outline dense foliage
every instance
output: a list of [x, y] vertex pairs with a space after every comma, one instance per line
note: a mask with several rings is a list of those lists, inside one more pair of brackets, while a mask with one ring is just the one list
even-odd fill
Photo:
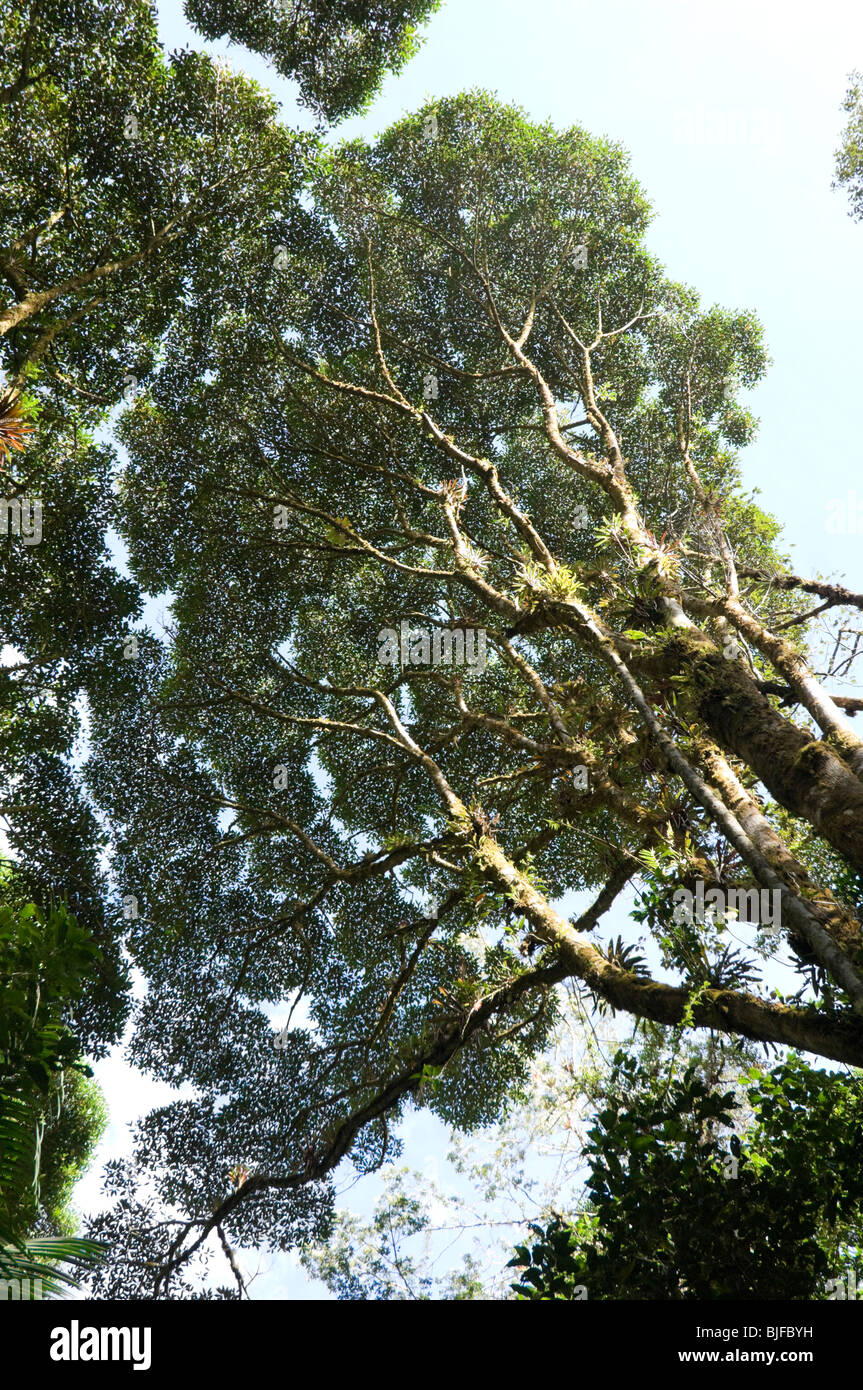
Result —
[[656, 1074], [622, 1051], [615, 1059], [615, 1072], [584, 1151], [591, 1161], [587, 1187], [590, 1203], [574, 1225], [558, 1217], [534, 1229], [535, 1243], [519, 1247], [512, 1263], [523, 1267], [516, 1292], [527, 1299], [811, 1299], [834, 1296], [835, 1281], [859, 1261], [863, 1189], [859, 1159], [863, 1103], [859, 1077], [810, 1069], [795, 1055], [769, 1071], [752, 1067], [744, 1085], [748, 1122], [741, 1123], [741, 1098], [713, 1086], [694, 1062], [676, 1075]]
[[203, 36], [212, 39], [225, 35], [253, 50], [264, 53], [282, 75], [296, 79], [303, 102], [331, 122], [365, 106], [374, 94], [387, 70], [397, 72], [418, 48], [417, 26], [437, 8], [441, 0], [274, 0], [246, 0], [241, 6], [229, 0], [186, 0], [186, 17]]
[[[776, 522], [742, 487], [740, 457], [756, 427], [740, 396], [767, 368], [761, 327], [751, 313], [704, 306], [647, 249], [651, 209], [622, 149], [577, 126], [559, 131], [480, 91], [430, 103], [371, 142], [330, 143], [289, 129], [262, 88], [198, 52], [162, 53], [146, 0], [37, 0], [2, 19], [0, 128], [7, 153], [0, 204], [0, 466], [5, 508], [39, 504], [43, 534], [2, 533], [5, 665], [0, 686], [0, 793], [14, 864], [1, 889], [17, 951], [33, 923], [74, 962], [75, 931], [93, 945], [92, 990], [66, 999], [62, 1022], [94, 1057], [117, 1039], [128, 1006], [127, 964], [147, 981], [128, 1055], [151, 1075], [192, 1092], [142, 1120], [133, 1157], [109, 1169], [110, 1208], [92, 1226], [119, 1254], [93, 1276], [96, 1293], [120, 1297], [243, 1297], [234, 1244], [280, 1249], [327, 1238], [338, 1166], [374, 1171], [398, 1151], [393, 1127], [413, 1104], [465, 1129], [495, 1122], [522, 1085], [570, 1000], [647, 1024], [798, 1050], [855, 1067], [863, 1065], [863, 945], [859, 914], [863, 848], [863, 741], [849, 718], [861, 702], [829, 693], [834, 663], [816, 677], [806, 646], [812, 603], [828, 625], [863, 609], [863, 595], [787, 569]], [[193, 24], [264, 52], [326, 119], [358, 108], [410, 51], [430, 3], [235, 5], [189, 0]], [[692, 1075], [645, 1102], [641, 1174], [685, 1168], [684, 1206], [727, 1212], [715, 1135], [734, 1118], [722, 1098]], [[777, 1183], [815, 1143], [805, 1128], [783, 1160], [764, 1098], [757, 1119], [769, 1162], [748, 1167], [756, 1233], [739, 1275], [747, 1289], [767, 1286], [759, 1212], [776, 1214]], [[608, 1238], [630, 1281], [725, 1294], [703, 1251], [672, 1275], [660, 1240], [648, 1271], [639, 1223]], [[831, 1192], [817, 1186], [781, 1238], [804, 1241], [798, 1288], [816, 1289]], [[815, 1128], [854, 1124], [840, 1078], [820, 1075], [833, 1112], [790, 1062], [781, 1080]], [[598, 1119], [595, 1140], [608, 1167], [595, 1199], [625, 1200], [611, 1155], [623, 1132]], [[802, 982], [788, 1000], [769, 987], [765, 964], [780, 951]], [[139, 620], [146, 592], [171, 605], [168, 631], [149, 631]], [[201, 1288], [199, 1266], [225, 1254], [232, 1284]], [[601, 919], [637, 897], [618, 938], [600, 942]], [[603, 1288], [602, 1242], [580, 1253]], [[129, 579], [112, 563], [111, 530], [128, 556]]]
[[40, 1280], [43, 1293], [56, 1293], [75, 1280], [66, 1266], [90, 1265], [100, 1248], [91, 1240], [70, 1237], [76, 1223], [68, 1207], [74, 1181], [84, 1168], [103, 1125], [98, 1098], [85, 1083], [91, 1072], [80, 1056], [80, 1042], [64, 1021], [72, 1005], [84, 991], [99, 952], [91, 936], [61, 907], [44, 914], [32, 903], [17, 911], [0, 903], [0, 1215], [0, 1280], [14, 1281], [18, 1296], [35, 1296], [33, 1280]]

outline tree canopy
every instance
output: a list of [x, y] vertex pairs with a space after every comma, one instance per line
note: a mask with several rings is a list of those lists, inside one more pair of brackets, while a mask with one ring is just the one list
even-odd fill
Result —
[[[92, 942], [89, 988], [64, 995], [63, 1017], [76, 1030], [71, 1055], [101, 1056], [117, 1038], [128, 1009], [121, 905], [107, 893], [101, 856], [110, 841], [78, 773], [88, 696], [109, 684], [134, 647], [127, 629], [140, 610], [140, 590], [118, 573], [107, 543], [117, 520], [115, 489], [117, 457], [104, 428], [120, 401], [132, 399], [155, 358], [179, 302], [205, 329], [227, 283], [235, 228], [257, 226], [263, 209], [275, 232], [296, 200], [298, 157], [304, 139], [276, 122], [274, 100], [221, 65], [189, 51], [165, 57], [158, 42], [153, 7], [142, 0], [106, 5], [98, 0], [34, 1], [3, 15], [0, 50], [0, 118], [6, 155], [0, 239], [0, 467], [2, 471], [2, 641], [9, 656], [0, 671], [0, 801], [11, 858], [0, 875], [3, 909], [23, 924], [31, 910], [53, 922], [56, 903], [65, 904]], [[387, 63], [402, 61], [414, 44], [412, 21], [429, 11], [429, 4], [402, 11], [382, 3], [368, 35], [358, 42], [355, 6], [326, 17], [283, 13], [280, 59], [320, 101], [320, 46], [340, 53], [341, 77], [328, 91], [333, 114], [356, 108], [371, 94]], [[72, 1078], [63, 1089], [67, 1102], [46, 1136], [46, 1152], [56, 1149], [50, 1206], [62, 1226], [71, 1172], [81, 1165], [95, 1111]], [[4, 1022], [14, 1029], [18, 1004], [4, 988]], [[78, 965], [69, 935], [62, 950], [71, 971]], [[21, 1207], [17, 1227], [31, 1218]]]
[[[814, 680], [799, 640], [808, 583], [783, 573], [777, 525], [741, 488], [738, 455], [755, 427], [736, 395], [765, 370], [761, 329], [751, 314], [701, 307], [695, 292], [670, 280], [644, 245], [650, 210], [621, 150], [578, 129], [557, 132], [480, 93], [440, 102], [399, 123], [378, 142], [313, 151], [282, 259], [236, 241], [245, 289], [204, 341], [179, 314], [143, 396], [121, 419], [123, 529], [142, 585], [174, 594], [170, 637], [145, 639], [118, 696], [96, 699], [91, 786], [117, 828], [116, 879], [142, 903], [131, 945], [150, 982], [131, 1053], [164, 1080], [193, 1080], [200, 1097], [153, 1114], [141, 1126], [139, 1163], [162, 1175], [162, 1193], [245, 1243], [299, 1239], [328, 1210], [328, 1176], [347, 1153], [362, 1168], [382, 1162], [403, 1105], [415, 1097], [454, 1124], [490, 1121], [550, 1033], [563, 978], [638, 1018], [710, 1029], [860, 1064], [861, 966], [856, 877], [863, 862], [861, 744], [844, 712]], [[816, 989], [787, 1003], [757, 990], [761, 962], [777, 939], [767, 922], [742, 912], [743, 949], [729, 944], [735, 913], [681, 923], [673, 894], [698, 883], [723, 893], [777, 892], [785, 940]], [[634, 878], [641, 882], [639, 916], [676, 981], [650, 975], [634, 941], [595, 945], [598, 920]], [[489, 657], [460, 667], [430, 660], [431, 632], [485, 632]], [[166, 1284], [200, 1234], [197, 1224], [164, 1264]], [[587, 889], [595, 901], [571, 920], [555, 904]], [[226, 1195], [224, 1173], [239, 1164], [247, 1178]], [[416, 633], [388, 665], [386, 643]], [[861, 597], [831, 589], [830, 602], [860, 606]]]
[[419, 47], [418, 26], [439, 6], [441, 0], [275, 0], [247, 0], [241, 7], [229, 0], [186, 0], [186, 17], [203, 36], [212, 40], [224, 35], [269, 58], [278, 72], [297, 81], [303, 102], [326, 121], [335, 121], [369, 104], [387, 71], [398, 72]]
[[[705, 305], [649, 252], [650, 206], [622, 148], [579, 127], [558, 130], [479, 90], [431, 103], [372, 141], [326, 142], [283, 125], [270, 95], [199, 53], [162, 54], [145, 0], [109, 8], [80, 0], [71, 16], [39, 4], [6, 22], [1, 120], [11, 152], [3, 196], [0, 443], [7, 495], [42, 497], [44, 540], [4, 536], [15, 665], [4, 670], [4, 797], [19, 891], [46, 905], [63, 895], [100, 944], [101, 985], [88, 1004], [93, 1051], [116, 1038], [125, 1005], [121, 948], [147, 981], [128, 1055], [151, 1075], [195, 1092], [141, 1121], [134, 1158], [110, 1167], [111, 1208], [92, 1229], [123, 1255], [94, 1274], [95, 1291], [115, 1297], [200, 1297], [199, 1267], [219, 1241], [237, 1287], [205, 1287], [207, 1298], [243, 1294], [231, 1243], [280, 1249], [317, 1239], [331, 1227], [334, 1174], [344, 1159], [369, 1172], [397, 1152], [394, 1126], [412, 1103], [466, 1129], [498, 1120], [553, 1033], [567, 982], [587, 1004], [638, 1020], [863, 1066], [863, 955], [859, 914], [863, 854], [863, 741], [850, 718], [861, 703], [826, 690], [806, 641], [811, 614], [859, 611], [863, 595], [788, 570], [778, 524], [742, 485], [741, 456], [757, 424], [739, 398], [767, 369], [762, 329], [752, 312]], [[267, 53], [327, 117], [356, 108], [409, 49], [428, 4], [373, 7], [360, 42], [357, 6], [225, 7], [191, 1], [190, 20]], [[785, 1000], [765, 980], [765, 962], [781, 948], [801, 974], [800, 990]], [[170, 630], [148, 631], [138, 621], [145, 592], [170, 600]], [[625, 935], [601, 942], [602, 918], [629, 904]], [[110, 565], [108, 527], [127, 547], [131, 580]]]

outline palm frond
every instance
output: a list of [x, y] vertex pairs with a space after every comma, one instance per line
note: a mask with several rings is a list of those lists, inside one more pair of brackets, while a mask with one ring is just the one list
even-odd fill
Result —
[[24, 1293], [25, 1298], [59, 1298], [76, 1290], [79, 1276], [106, 1254], [106, 1247], [99, 1242], [77, 1237], [41, 1237], [26, 1240], [19, 1243], [0, 1246], [0, 1279], [7, 1287], [13, 1285], [17, 1288], [19, 1298]]

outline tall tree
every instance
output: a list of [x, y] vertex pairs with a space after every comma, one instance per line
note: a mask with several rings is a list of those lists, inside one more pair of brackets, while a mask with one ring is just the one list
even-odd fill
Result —
[[[115, 453], [104, 441], [105, 427], [116, 407], [133, 398], [181, 301], [201, 336], [230, 300], [234, 241], [242, 228], [255, 227], [270, 261], [296, 185], [299, 138], [277, 124], [273, 99], [199, 55], [186, 52], [165, 60], [157, 41], [154, 12], [144, 0], [75, 0], [71, 6], [36, 0], [21, 11], [4, 11], [0, 36], [0, 124], [6, 156], [0, 208], [0, 462], [2, 643], [12, 651], [0, 675], [0, 804], [16, 866], [15, 883], [44, 907], [61, 897], [101, 941], [100, 982], [76, 1007], [90, 1017], [81, 1042], [92, 1056], [114, 1041], [118, 1019], [112, 1003], [119, 982], [119, 904], [107, 902], [98, 860], [105, 842], [79, 782], [72, 757], [84, 729], [84, 703], [97, 685], [109, 684], [135, 647], [128, 628], [141, 609], [136, 584], [117, 575], [106, 539], [116, 519]], [[274, 225], [260, 230], [262, 208]]]
[[[124, 533], [140, 583], [175, 594], [171, 642], [148, 641], [123, 673], [122, 695], [97, 693], [91, 787], [117, 827], [116, 880], [142, 904], [129, 946], [150, 980], [131, 1055], [163, 1080], [193, 1082], [200, 1096], [154, 1113], [141, 1125], [137, 1161], [111, 1178], [124, 1202], [96, 1228], [119, 1240], [125, 1212], [135, 1233], [113, 1291], [171, 1294], [209, 1238], [283, 1246], [327, 1225], [332, 1172], [348, 1154], [362, 1171], [385, 1160], [393, 1121], [417, 1098], [455, 1125], [491, 1121], [555, 1023], [561, 980], [633, 1018], [799, 1048], [854, 1065], [863, 1064], [863, 957], [858, 906], [863, 853], [863, 741], [850, 720], [856, 702], [833, 698], [813, 672], [804, 641], [812, 605], [829, 614], [863, 607], [863, 595], [788, 572], [777, 549], [778, 526], [742, 489], [738, 459], [756, 424], [737, 397], [766, 367], [761, 331], [752, 314], [701, 308], [695, 291], [671, 281], [644, 245], [650, 210], [621, 149], [577, 129], [554, 131], [479, 93], [430, 105], [370, 146], [357, 142], [316, 155], [282, 255], [271, 264], [239, 244], [243, 287], [203, 343], [180, 305], [142, 398], [122, 420]], [[793, 1001], [769, 997], [762, 962], [783, 942], [806, 980]], [[600, 947], [596, 924], [633, 882], [642, 901], [629, 936]], [[177, 1217], [168, 1242], [133, 1193], [144, 1174]], [[652, 975], [638, 944], [640, 920], [666, 973]], [[576, 890], [593, 899], [571, 919], [559, 903]]]
[[[77, 914], [99, 915], [101, 888], [86, 860], [98, 838], [65, 763], [79, 729], [76, 700], [97, 681], [106, 681], [127, 656], [127, 626], [140, 609], [135, 586], [117, 577], [104, 545], [114, 518], [113, 453], [93, 437], [120, 402], [131, 400], [156, 360], [179, 305], [193, 341], [206, 344], [216, 318], [230, 311], [244, 282], [239, 249], [266, 265], [285, 253], [298, 190], [298, 158], [307, 141], [278, 124], [274, 99], [199, 54], [185, 52], [165, 58], [158, 44], [154, 8], [146, 1], [32, 0], [4, 14], [0, 31], [0, 132], [6, 152], [0, 214], [0, 464], [3, 627], [0, 637], [18, 656], [2, 673], [3, 737], [0, 802], [10, 822], [10, 840], [37, 897], [62, 884]], [[320, 87], [322, 58], [340, 54], [340, 77], [326, 88], [341, 114], [363, 102], [388, 63], [401, 61], [412, 48], [412, 22], [431, 9], [430, 3], [397, 6], [380, 3], [361, 37], [356, 6], [246, 8], [230, 22], [254, 27], [256, 45], [275, 44], [284, 70], [295, 72], [310, 93]], [[217, 7], [203, 5], [191, 17], [205, 27], [228, 19]]]

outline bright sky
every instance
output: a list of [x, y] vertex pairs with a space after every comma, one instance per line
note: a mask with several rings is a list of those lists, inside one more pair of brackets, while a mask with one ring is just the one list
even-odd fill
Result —
[[[390, 78], [368, 116], [342, 125], [338, 136], [372, 135], [430, 98], [480, 86], [518, 104], [534, 119], [580, 125], [618, 141], [631, 152], [633, 169], [657, 213], [649, 240], [673, 277], [697, 288], [704, 303], [755, 311], [765, 325], [773, 369], [749, 401], [761, 421], [760, 436], [743, 460], [746, 481], [762, 490], [761, 503], [783, 521], [797, 572], [842, 577], [859, 590], [863, 524], [863, 481], [859, 485], [861, 444], [850, 429], [863, 358], [858, 332], [863, 318], [863, 227], [849, 220], [845, 195], [831, 190], [833, 155], [845, 120], [841, 107], [849, 71], [863, 64], [863, 8], [856, 1], [726, 0], [720, 5], [688, 0], [529, 0], [450, 0], [428, 25], [426, 46], [398, 78]], [[79, 1189], [82, 1208], [98, 1205], [99, 1165], [125, 1148], [127, 1122], [171, 1095], [113, 1057], [96, 1069], [109, 1103], [111, 1126], [97, 1166]], [[224, 44], [205, 45], [186, 27], [178, 0], [162, 0], [159, 4], [162, 38], [169, 49], [189, 44], [223, 55], [279, 95], [287, 122], [312, 124], [296, 107], [292, 88], [253, 56]], [[404, 1160], [417, 1167], [440, 1163], [444, 1150], [444, 1128], [422, 1114], [407, 1122]], [[322, 1296], [287, 1260], [279, 1258], [255, 1287], [256, 1297], [305, 1298]], [[840, 499], [860, 518], [842, 534], [826, 529]], [[371, 1179], [363, 1208], [375, 1190]]]

